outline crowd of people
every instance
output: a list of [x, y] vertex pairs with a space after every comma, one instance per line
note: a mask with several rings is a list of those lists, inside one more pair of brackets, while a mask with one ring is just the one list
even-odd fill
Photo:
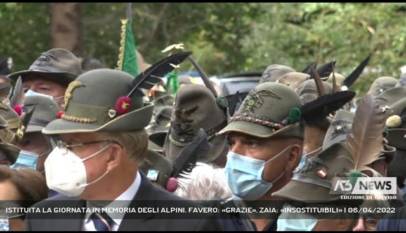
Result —
[[[168, 90], [162, 79], [187, 59], [190, 53], [176, 51], [154, 64], [147, 64], [138, 52], [140, 74], [135, 77], [123, 71], [109, 68], [94, 59], [81, 59], [66, 49], [54, 48], [44, 52], [25, 70], [12, 72], [7, 58], [0, 61], [0, 197], [1, 204], [0, 230], [56, 231], [65, 230], [83, 231], [192, 230], [229, 231], [303, 231], [336, 230], [348, 231], [405, 230], [404, 186], [406, 174], [405, 164], [406, 90], [403, 78], [385, 76], [376, 78], [365, 95], [357, 95], [350, 87], [360, 77], [370, 58], [363, 60], [348, 76], [338, 73], [334, 61], [322, 65], [312, 64], [300, 71], [286, 65], [272, 64], [265, 69], [257, 86], [248, 92], [222, 96], [208, 79], [197, 85], [187, 78], [179, 79], [179, 88], [175, 93]], [[131, 213], [113, 214], [104, 212], [76, 213], [64, 218], [38, 213], [11, 214], [2, 210], [12, 207], [35, 207], [46, 209], [60, 206], [102, 208], [107, 206], [124, 207], [138, 207], [141, 200], [167, 204], [180, 202], [189, 206], [199, 206], [205, 201], [218, 201], [218, 205], [243, 209], [252, 206], [278, 209], [275, 213], [264, 214], [239, 212], [228, 215], [214, 214], [201, 217], [166, 218], [154, 213], [140, 217]], [[348, 194], [335, 190], [337, 179], [347, 179], [354, 185], [360, 178], [396, 178], [395, 194], [390, 199], [384, 199], [379, 191], [361, 195], [358, 199], [343, 198]], [[363, 212], [350, 215], [342, 212], [329, 215], [307, 212], [289, 212], [280, 210], [297, 207], [335, 207], [391, 210], [375, 215]]]

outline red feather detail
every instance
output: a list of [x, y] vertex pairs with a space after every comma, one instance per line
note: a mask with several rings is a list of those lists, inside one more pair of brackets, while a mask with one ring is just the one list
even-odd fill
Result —
[[170, 192], [172, 192], [176, 191], [177, 187], [178, 187], [178, 183], [176, 178], [174, 177], [170, 177], [167, 182], [166, 186], [166, 190]]
[[21, 116], [23, 112], [23, 106], [19, 104], [18, 104], [13, 107], [14, 111], [19, 115], [17, 116]]
[[128, 112], [131, 106], [131, 98], [127, 96], [122, 96], [118, 98], [115, 105], [115, 109], [118, 114], [123, 114]]
[[64, 111], [58, 111], [56, 115], [58, 119], [62, 118], [62, 117], [64, 113]]

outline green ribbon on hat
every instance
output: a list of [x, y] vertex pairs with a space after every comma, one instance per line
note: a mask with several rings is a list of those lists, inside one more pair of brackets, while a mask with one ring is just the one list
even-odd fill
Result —
[[298, 107], [294, 107], [290, 109], [287, 120], [288, 120], [288, 124], [291, 124], [296, 122], [300, 120], [301, 116], [301, 111]]
[[353, 188], [356, 182], [359, 177], [363, 177], [364, 176], [360, 171], [354, 170], [350, 172], [349, 177], [350, 183], [352, 184]]

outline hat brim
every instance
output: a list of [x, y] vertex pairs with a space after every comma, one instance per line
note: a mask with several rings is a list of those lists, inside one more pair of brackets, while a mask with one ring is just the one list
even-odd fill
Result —
[[28, 125], [26, 130], [25, 133], [41, 133], [42, 129], [46, 126], [32, 125]]
[[[199, 150], [193, 155], [197, 157], [197, 161], [204, 162], [211, 162], [223, 155], [225, 156], [225, 152], [228, 151], [228, 146], [226, 138], [222, 135], [217, 135], [209, 141], [209, 146], [208, 150]], [[163, 147], [165, 152], [166, 157], [171, 161], [174, 162], [184, 148], [190, 144], [188, 143], [183, 146], [177, 145], [177, 143], [172, 139], [168, 133], [165, 139]]]
[[24, 79], [37, 78], [41, 78], [51, 80], [55, 82], [59, 83], [63, 85], [68, 85], [68, 84], [76, 79], [76, 76], [72, 74], [64, 72], [46, 72], [42, 71], [22, 70], [24, 71], [19, 71], [11, 74], [7, 76], [10, 80], [15, 81], [17, 80], [20, 75], [23, 81]]
[[306, 203], [317, 203], [330, 202], [339, 200], [339, 195], [335, 195], [329, 194], [330, 190], [324, 187], [310, 183], [306, 183], [294, 180], [291, 180], [282, 188], [276, 192], [271, 195], [273, 196], [290, 200], [298, 201]]
[[244, 121], [231, 121], [225, 128], [221, 130], [218, 134], [224, 134], [232, 132], [238, 132], [242, 133], [261, 138], [267, 138], [275, 136], [289, 136], [303, 138], [303, 130], [300, 129], [300, 124], [298, 123], [293, 124], [280, 129], [276, 131], [269, 127], [264, 126], [250, 122]]
[[[108, 132], [131, 131], [142, 130], [149, 123], [152, 116], [153, 105], [148, 105], [141, 108], [120, 116], [102, 125], [95, 123], [81, 123], [59, 119], [50, 122], [42, 131], [43, 134], [52, 135], [58, 134], [81, 133], [88, 133], [101, 131]], [[140, 116], [145, 116], [143, 117], [140, 120]]]

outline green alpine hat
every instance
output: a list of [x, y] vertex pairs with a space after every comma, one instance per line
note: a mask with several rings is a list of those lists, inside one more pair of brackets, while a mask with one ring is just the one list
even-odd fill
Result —
[[65, 110], [60, 119], [57, 119], [49, 123], [42, 131], [45, 134], [57, 134], [95, 132], [134, 131], [142, 129], [149, 123], [152, 115], [153, 106], [150, 104], [143, 104], [142, 96], [137, 95], [127, 98], [125, 98], [133, 88], [132, 84], [133, 80], [132, 76], [122, 71], [109, 69], [95, 69], [82, 74], [74, 81], [70, 83], [65, 93]]
[[221, 134], [232, 132], [239, 132], [257, 137], [266, 138], [280, 136], [294, 137], [303, 138], [303, 128], [299, 121], [300, 121], [301, 113], [300, 109], [301, 105], [299, 97], [292, 89], [282, 84], [271, 82], [267, 82], [258, 85], [252, 90], [248, 94], [237, 111], [230, 120], [229, 124], [218, 133]]
[[273, 194], [273, 196], [280, 197], [286, 199], [308, 203], [323, 203], [336, 201], [340, 200], [340, 194], [330, 194], [332, 186], [333, 179], [337, 177], [346, 177], [347, 175], [353, 167], [354, 163], [351, 155], [344, 143], [336, 143], [320, 153], [320, 154], [314, 157], [306, 158], [302, 166], [297, 168], [294, 172], [292, 179], [282, 188]]
[[309, 79], [310, 79], [311, 76], [308, 74], [303, 73], [299, 72], [290, 72], [283, 75], [277, 80], [275, 81], [278, 83], [284, 84], [290, 87], [291, 89], [296, 90], [299, 86], [300, 84]]
[[178, 90], [175, 101], [171, 118], [171, 124], [169, 132], [164, 145], [165, 155], [172, 161], [176, 160], [177, 157], [183, 148], [191, 142], [196, 137], [197, 133], [200, 128], [204, 129], [208, 137], [209, 142], [212, 146], [210, 151], [195, 155], [199, 158], [198, 161], [210, 162], [214, 160], [224, 153], [227, 149], [227, 141], [223, 135], [216, 135], [216, 133], [226, 125], [227, 121], [226, 112], [217, 104], [216, 99], [212, 92], [205, 86], [195, 84], [183, 85], [179, 90]]
[[57, 118], [57, 113], [59, 109], [58, 105], [50, 98], [39, 96], [29, 96], [24, 99], [24, 108], [28, 108], [35, 107], [33, 114], [28, 124], [27, 128], [25, 132], [28, 133], [40, 132], [47, 124]]
[[271, 64], [266, 68], [261, 77], [259, 83], [268, 82], [273, 82], [277, 81], [280, 77], [287, 73], [291, 72], [295, 72], [296, 71], [292, 68], [288, 66], [277, 64]]
[[406, 134], [406, 87], [400, 86], [387, 90], [381, 94], [376, 97], [381, 103], [384, 108], [389, 108], [390, 112], [389, 116], [386, 121], [385, 125], [386, 127], [385, 136], [388, 141], [388, 144], [395, 147], [399, 149], [406, 150], [406, 145], [404, 137]]
[[11, 80], [16, 81], [19, 76], [21, 76], [23, 80], [29, 78], [38, 77], [51, 80], [60, 84], [66, 86], [78, 76], [82, 72], [81, 65], [81, 60], [77, 57], [71, 52], [65, 49], [59, 48], [54, 48], [41, 54], [27, 70], [20, 71], [13, 73], [8, 76]]
[[149, 136], [150, 143], [154, 150], [163, 151], [164, 142], [170, 127], [171, 117], [173, 107], [169, 106], [153, 106], [155, 107], [154, 112], [157, 111], [155, 112], [157, 113], [153, 114], [152, 119], [150, 123], [146, 128], [147, 132]]
[[190, 52], [179, 52], [171, 55], [162, 59], [134, 78], [129, 74], [122, 71], [110, 69], [99, 69], [91, 70], [80, 75], [75, 81], [71, 82], [66, 90], [64, 98], [64, 113], [60, 114], [60, 118], [49, 123], [42, 131], [45, 134], [64, 134], [69, 133], [106, 132], [135, 131], [144, 129], [150, 121], [153, 110], [153, 104], [143, 102], [144, 90], [149, 89], [162, 80], [161, 77], [171, 71], [191, 54]]
[[173, 106], [154, 106], [155, 108], [154, 110], [155, 112], [150, 123], [146, 129], [149, 135], [160, 132], [166, 132], [169, 130]]
[[374, 81], [370, 87], [370, 88], [367, 93], [367, 94], [371, 94], [373, 96], [377, 96], [390, 89], [395, 87], [398, 83], [398, 80], [392, 77], [386, 76], [382, 76], [384, 77], [380, 77], [375, 80]]
[[13, 130], [17, 130], [20, 124], [20, 119], [18, 114], [8, 105], [1, 102], [0, 103], [0, 116], [7, 121], [8, 129]]
[[[0, 140], [7, 143], [12, 143], [16, 142], [14, 140], [19, 138], [22, 134], [18, 131], [21, 127], [22, 122], [18, 114], [8, 105], [1, 102], [0, 103], [0, 115], [2, 120], [0, 120], [2, 122], [1, 125], [4, 126], [6, 125], [8, 127], [1, 127], [0, 132]], [[5, 122], [2, 121], [5, 120]]]
[[345, 141], [347, 137], [347, 134], [351, 132], [353, 119], [354, 118], [354, 114], [350, 112], [342, 110], [338, 110], [333, 118], [330, 125], [325, 135], [323, 143], [323, 150], [326, 149], [332, 145], [341, 142]]
[[[302, 105], [310, 102], [317, 99], [319, 95], [315, 81], [312, 78], [301, 83], [300, 84], [295, 91], [299, 95]], [[326, 94], [330, 94], [333, 92], [332, 87], [332, 85], [326, 82], [322, 81], [324, 87], [325, 93]]]

